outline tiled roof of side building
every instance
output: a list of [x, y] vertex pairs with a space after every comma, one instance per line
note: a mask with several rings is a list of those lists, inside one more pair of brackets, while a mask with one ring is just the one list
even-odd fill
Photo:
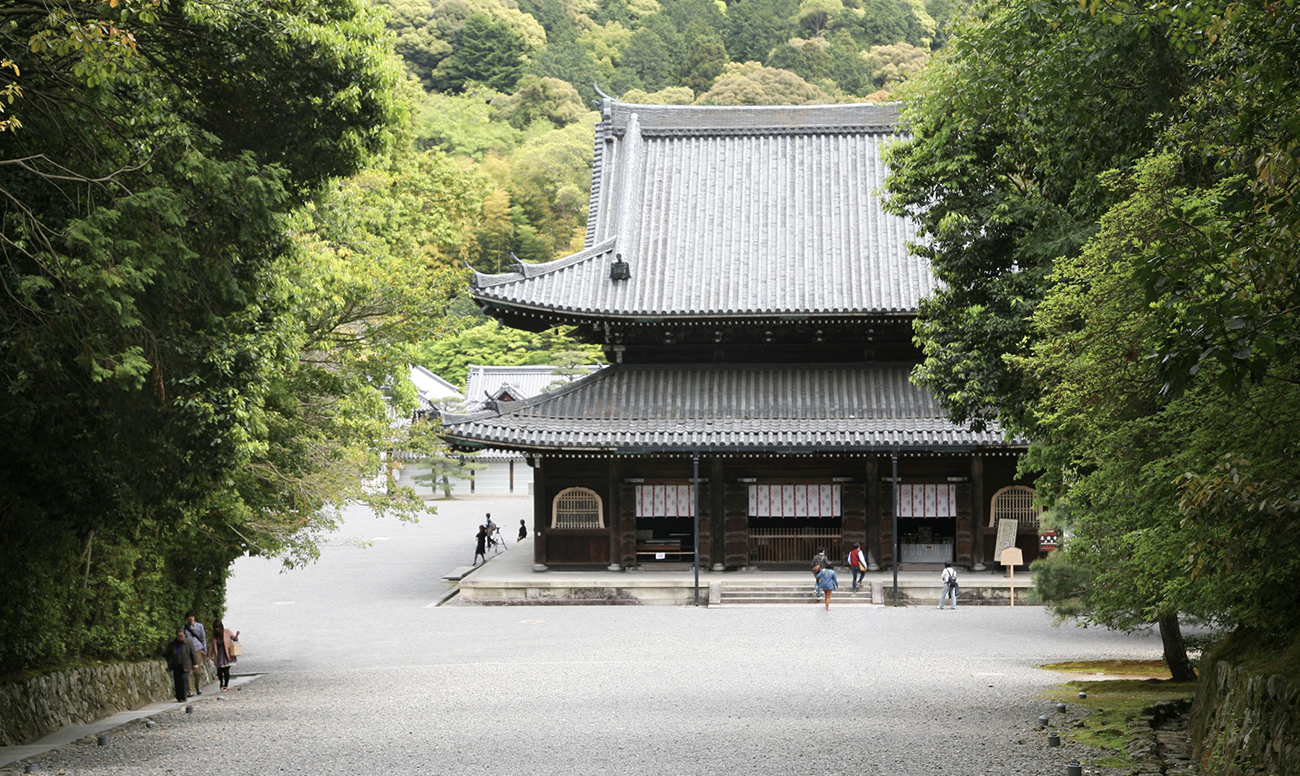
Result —
[[[497, 365], [470, 365], [467, 371], [465, 401], [467, 410], [474, 411], [482, 407], [489, 398], [497, 398], [504, 387], [516, 400], [534, 397], [565, 381], [565, 377], [556, 373], [557, 367], [550, 365], [503, 366]], [[596, 370], [598, 366], [576, 368], [583, 371]]]
[[[910, 314], [935, 286], [928, 262], [908, 252], [907, 244], [918, 236], [912, 221], [884, 212], [880, 192], [886, 173], [881, 151], [898, 137], [896, 106], [869, 104], [779, 107], [642, 106], [608, 102], [598, 132], [587, 249], [546, 264], [521, 265], [518, 272], [474, 276], [475, 296], [487, 305], [576, 317], [706, 318], [775, 315], [849, 316], [867, 313]], [[611, 279], [610, 265], [619, 257], [629, 265], [629, 279]]]
[[895, 449], [949, 451], [1019, 446], [1024, 442], [1006, 441], [997, 427], [977, 433], [949, 421], [930, 393], [909, 383], [910, 364], [720, 367], [712, 366], [613, 366], [552, 393], [521, 402], [502, 405], [499, 411], [444, 417], [444, 435], [455, 445], [467, 448], [486, 446], [537, 451], [683, 452], [697, 450], [748, 452], [863, 452]]

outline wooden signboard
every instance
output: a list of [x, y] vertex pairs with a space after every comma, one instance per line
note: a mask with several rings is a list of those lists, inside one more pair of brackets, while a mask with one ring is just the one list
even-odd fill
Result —
[[1000, 519], [997, 526], [996, 547], [994, 556], [994, 560], [999, 563], [1006, 565], [1001, 556], [1004, 549], [1009, 548], [1014, 548], [1016, 543], [1016, 537], [1019, 525], [1017, 519]]
[[1022, 550], [1016, 547], [1007, 547], [1002, 550], [1000, 562], [1009, 569], [1010, 575], [1010, 604], [1013, 608], [1015, 604], [1015, 586], [1014, 577], [1015, 567], [1023, 563], [1023, 555]]

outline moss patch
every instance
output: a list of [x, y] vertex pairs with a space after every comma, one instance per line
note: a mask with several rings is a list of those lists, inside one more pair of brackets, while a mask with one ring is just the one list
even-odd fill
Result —
[[[1048, 694], [1053, 700], [1091, 709], [1092, 713], [1082, 720], [1082, 725], [1063, 734], [1090, 747], [1113, 752], [1091, 761], [1095, 765], [1109, 767], [1128, 767], [1135, 764], [1127, 757], [1128, 723], [1140, 716], [1143, 708], [1160, 701], [1191, 699], [1195, 692], [1196, 682], [1176, 683], [1168, 679], [1149, 678], [1070, 681]], [[1069, 670], [1121, 674], [1125, 672], [1097, 667], [1120, 663], [1131, 664], [1129, 674], [1143, 670], [1141, 664], [1163, 663], [1159, 661], [1088, 661], [1046, 665], [1041, 668], [1060, 671]], [[1077, 697], [1079, 692], [1085, 692], [1087, 697], [1083, 699]], [[1060, 668], [1068, 665], [1085, 666], [1078, 668]]]
[[1300, 630], [1284, 634], [1260, 634], [1243, 630], [1235, 633], [1212, 650], [1213, 660], [1224, 660], [1262, 676], [1277, 674], [1300, 680]]
[[1056, 671], [1167, 679], [1171, 676], [1163, 660], [1094, 660], [1092, 661], [1073, 661], [1041, 665], [1040, 668]]

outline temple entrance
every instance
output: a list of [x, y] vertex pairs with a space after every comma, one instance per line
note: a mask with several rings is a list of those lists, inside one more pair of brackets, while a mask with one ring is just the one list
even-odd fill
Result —
[[841, 563], [846, 553], [842, 546], [842, 522], [841, 485], [822, 485], [782, 484], [782, 485], [749, 485], [749, 564], [792, 566], [808, 565], [819, 547], [825, 549], [832, 562]]
[[957, 502], [955, 484], [944, 483], [940, 484], [899, 484], [899, 564], [908, 564], [915, 568], [936, 567], [955, 560]]
[[636, 490], [636, 564], [647, 566], [694, 562], [694, 493], [691, 485], [637, 485]]

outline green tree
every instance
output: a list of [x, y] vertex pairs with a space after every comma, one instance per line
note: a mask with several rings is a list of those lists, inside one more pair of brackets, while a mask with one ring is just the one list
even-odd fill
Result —
[[753, 62], [740, 65], [728, 65], [710, 90], [698, 98], [696, 103], [703, 105], [789, 105], [822, 103], [831, 101], [829, 96], [819, 88], [808, 83], [792, 72], [765, 67]]
[[727, 53], [721, 37], [716, 34], [701, 34], [694, 37], [694, 41], [689, 51], [683, 60], [679, 74], [681, 84], [692, 89], [698, 93], [707, 91], [722, 72], [728, 61]]
[[879, 88], [892, 89], [919, 73], [929, 62], [930, 54], [927, 49], [917, 47], [907, 43], [874, 46], [860, 56], [869, 71], [872, 83]]
[[934, 391], [956, 421], [981, 425], [995, 416], [1009, 429], [1033, 429], [1025, 409], [1036, 389], [1003, 356], [1024, 351], [1030, 341], [1027, 326], [1054, 258], [1077, 254], [1114, 196], [1098, 183], [1101, 173], [1133, 164], [1152, 145], [1156, 132], [1147, 117], [1170, 109], [1182, 89], [1184, 59], [1160, 36], [1117, 25], [1075, 7], [1065, 8], [1019, 1], [985, 6], [961, 20], [956, 35], [904, 92], [909, 98], [904, 111], [913, 135], [887, 153], [892, 172], [887, 183], [892, 208], [915, 219], [927, 242], [917, 250], [930, 261], [943, 286], [922, 304], [916, 328], [926, 356], [917, 376]]
[[654, 91], [675, 85], [675, 65], [670, 48], [660, 35], [650, 28], [640, 28], [632, 34], [623, 57], [623, 66], [634, 72], [645, 90]]
[[470, 364], [511, 365], [540, 365], [557, 363], [555, 354], [577, 351], [588, 354], [586, 363], [598, 363], [601, 355], [598, 347], [581, 345], [569, 338], [563, 331], [551, 330], [539, 333], [530, 333], [502, 327], [497, 321], [479, 319], [478, 323], [455, 334], [418, 342], [411, 350], [411, 359], [455, 384], [464, 384]]
[[743, 0], [730, 6], [727, 17], [726, 48], [733, 60], [737, 62], [757, 61], [767, 63], [770, 52], [795, 34], [795, 27], [789, 20], [798, 11], [798, 3], [794, 0]]
[[494, 118], [503, 119], [512, 126], [521, 130], [526, 129], [539, 121], [546, 122], [548, 128], [561, 128], [580, 120], [589, 113], [573, 86], [559, 79], [542, 78], [529, 74], [521, 78], [516, 92], [508, 97], [493, 99]]
[[[5, 383], [0, 412], [6, 442], [0, 461], [0, 538], [10, 564], [0, 586], [0, 672], [45, 665], [76, 656], [137, 657], [150, 654], [181, 612], [192, 605], [219, 612], [228, 563], [243, 552], [309, 552], [310, 536], [330, 524], [316, 509], [345, 464], [313, 455], [319, 435], [302, 441], [285, 435], [305, 408], [295, 373], [308, 338], [294, 285], [281, 274], [301, 263], [298, 248], [285, 229], [290, 214], [335, 177], [351, 175], [387, 141], [386, 128], [402, 115], [394, 94], [401, 66], [386, 50], [386, 31], [366, 4], [348, 2], [223, 6], [126, 2], [10, 2], [0, 40], [23, 90], [15, 124], [0, 134], [0, 269], [10, 301], [1, 307], [0, 367]], [[342, 411], [373, 411], [369, 396], [338, 397]]]
[[485, 13], [475, 13], [467, 18], [454, 40], [452, 54], [440, 62], [432, 77], [435, 88], [445, 91], [462, 92], [469, 83], [482, 84], [490, 88], [510, 92], [524, 72], [527, 61], [527, 49], [524, 41], [506, 22], [496, 20]]

